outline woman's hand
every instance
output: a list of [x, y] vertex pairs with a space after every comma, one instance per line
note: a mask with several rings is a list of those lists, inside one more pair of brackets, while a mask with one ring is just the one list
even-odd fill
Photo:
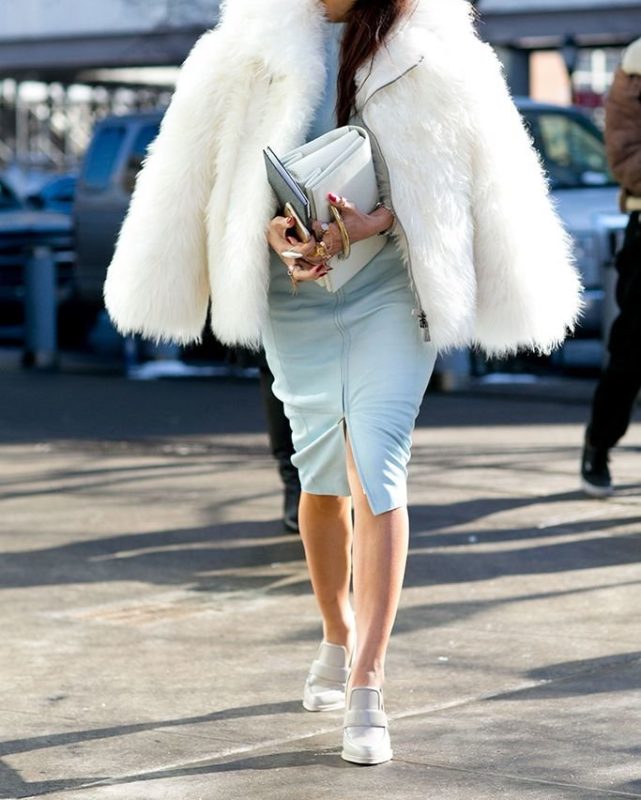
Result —
[[[306, 281], [315, 280], [327, 274], [331, 268], [321, 259], [314, 259], [313, 263], [309, 260], [318, 243], [313, 237], [308, 243], [303, 243], [294, 236], [288, 235], [287, 231], [293, 227], [294, 219], [276, 215], [270, 222], [268, 228], [268, 241], [270, 245], [279, 256], [287, 268], [293, 270], [292, 277], [297, 281]], [[283, 256], [282, 252], [290, 250], [301, 253], [301, 258], [294, 258]]]
[[[380, 208], [370, 214], [361, 211], [345, 197], [329, 194], [328, 199], [329, 203], [337, 208], [340, 212], [352, 244], [365, 239], [387, 229], [394, 220], [393, 216], [386, 208]], [[343, 245], [339, 227], [336, 222], [323, 223], [315, 219], [312, 223], [312, 229], [317, 240], [323, 242], [328, 250], [325, 260], [343, 252]], [[312, 263], [319, 263], [324, 259], [308, 255], [307, 260]]]

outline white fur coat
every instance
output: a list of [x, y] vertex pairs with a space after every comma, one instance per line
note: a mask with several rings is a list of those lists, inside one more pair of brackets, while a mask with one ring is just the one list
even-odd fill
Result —
[[[509, 94], [500, 62], [491, 48], [477, 37], [468, 0], [416, 0], [412, 13], [401, 21], [371, 64], [361, 66], [357, 75], [357, 109], [378, 141], [390, 172], [392, 203], [399, 223], [393, 233], [428, 319], [431, 337], [439, 351], [462, 345], [478, 346], [489, 354], [506, 354], [524, 348], [547, 352], [560, 343], [575, 324], [581, 309], [581, 285], [573, 259], [571, 241], [554, 208], [540, 159]], [[261, 151], [267, 144], [280, 153], [303, 143], [324, 86], [324, 40], [328, 26], [319, 0], [224, 0], [221, 25], [200, 36], [182, 66], [174, 95], [141, 168], [103, 288], [106, 307], [120, 333], [137, 332], [156, 341], [200, 342], [210, 301], [212, 331], [222, 343], [259, 347], [266, 312], [270, 257], [265, 230], [277, 207], [265, 175]]]

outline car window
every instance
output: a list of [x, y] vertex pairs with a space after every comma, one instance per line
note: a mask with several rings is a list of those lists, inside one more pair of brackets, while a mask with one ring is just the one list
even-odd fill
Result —
[[130, 194], [133, 192], [136, 176], [142, 165], [143, 160], [146, 155], [148, 146], [156, 137], [159, 131], [159, 123], [142, 126], [135, 139], [131, 152], [128, 157], [123, 179], [123, 188]]
[[609, 169], [603, 139], [600, 131], [587, 120], [572, 114], [550, 111], [528, 111], [524, 115], [534, 139], [535, 144], [540, 151], [553, 188], [568, 188], [601, 186], [616, 184]]
[[20, 205], [14, 193], [0, 180], [0, 210], [16, 209]]
[[109, 185], [116, 161], [124, 139], [126, 131], [125, 126], [112, 126], [101, 129], [97, 134], [94, 139], [84, 166], [83, 181], [88, 188], [95, 190], [105, 190]]

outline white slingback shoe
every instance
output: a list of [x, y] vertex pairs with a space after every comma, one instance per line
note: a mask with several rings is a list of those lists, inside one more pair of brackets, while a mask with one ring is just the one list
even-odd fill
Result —
[[341, 756], [344, 760], [365, 765], [377, 764], [392, 759], [393, 755], [389, 733], [387, 716], [384, 709], [383, 690], [375, 687], [357, 686], [349, 689], [343, 726], [343, 747]]
[[305, 682], [303, 694], [303, 707], [309, 711], [325, 711], [344, 708], [345, 704], [345, 691], [355, 650], [355, 646], [348, 661], [347, 648], [342, 645], [334, 644], [323, 640], [319, 647], [317, 655], [312, 664]]

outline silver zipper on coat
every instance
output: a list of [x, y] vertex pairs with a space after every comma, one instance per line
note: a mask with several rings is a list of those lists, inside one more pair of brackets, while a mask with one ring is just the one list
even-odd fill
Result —
[[390, 170], [379, 141], [366, 121], [364, 113], [367, 105], [370, 101], [379, 91], [397, 81], [420, 64], [423, 60], [423, 55], [417, 62], [395, 78], [376, 89], [364, 103], [360, 113], [362, 119], [375, 142], [386, 172], [390, 195], [390, 200], [395, 218], [405, 241], [408, 260], [408, 270], [411, 289], [415, 298], [416, 306], [411, 313], [417, 317], [419, 327], [423, 332], [424, 341], [431, 341], [429, 326], [426, 313], [423, 308], [420, 296], [414, 279], [409, 242], [405, 229], [394, 207], [392, 182], [390, 178]]

